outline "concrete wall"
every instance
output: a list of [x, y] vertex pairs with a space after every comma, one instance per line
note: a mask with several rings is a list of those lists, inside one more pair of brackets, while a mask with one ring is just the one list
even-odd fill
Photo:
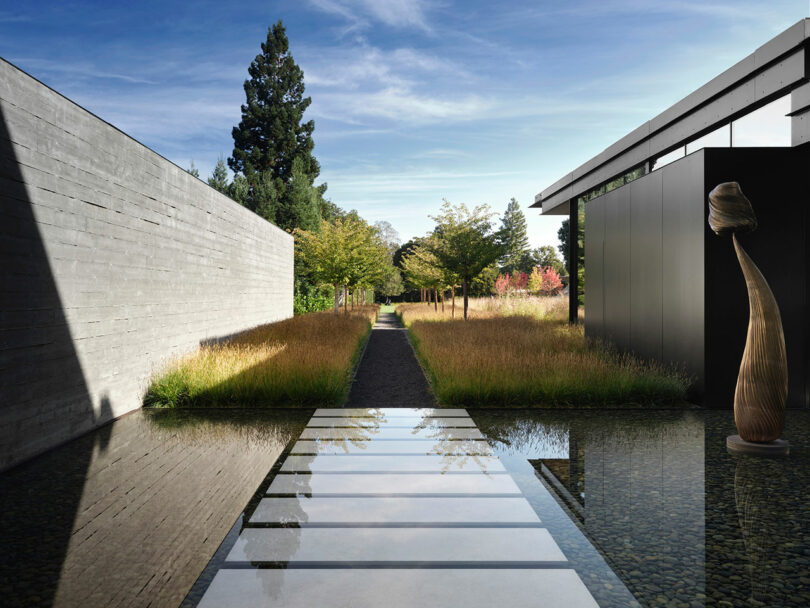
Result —
[[121, 132], [4, 61], [0, 60], [0, 468], [4, 468], [139, 407], [151, 373], [171, 356], [194, 348], [202, 341], [292, 316], [293, 266], [293, 238]]

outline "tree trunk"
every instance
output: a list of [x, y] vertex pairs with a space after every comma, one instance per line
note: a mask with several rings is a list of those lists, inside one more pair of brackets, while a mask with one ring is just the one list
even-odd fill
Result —
[[431, 302], [431, 290], [428, 288], [426, 288], [426, 302], [428, 307], [430, 306]]
[[362, 291], [362, 300], [361, 305], [365, 305], [367, 303], [367, 299], [366, 288], [363, 288]]
[[437, 312], [438, 310], [438, 292], [437, 288], [433, 288], [434, 302], [434, 311]]
[[424, 288], [421, 288], [420, 286], [420, 303], [422, 303], [425, 301], [424, 292]]
[[339, 314], [340, 296], [340, 287], [339, 282], [333, 285], [335, 289], [334, 302], [334, 314], [337, 315]]
[[445, 289], [443, 288], [441, 292], [441, 304], [442, 312], [444, 315], [445, 307]]
[[455, 283], [452, 287], [451, 297], [452, 299], [452, 318], [454, 318], [455, 314], [455, 290], [456, 286]]
[[348, 314], [348, 289], [347, 285], [344, 285], [343, 290], [344, 298], [343, 302], [344, 308], [344, 314]]
[[468, 318], [468, 281], [464, 279], [463, 284], [463, 314], [465, 322]]

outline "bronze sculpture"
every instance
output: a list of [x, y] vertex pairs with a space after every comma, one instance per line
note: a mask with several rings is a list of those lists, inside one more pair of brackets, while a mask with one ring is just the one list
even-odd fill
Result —
[[779, 439], [784, 428], [788, 381], [785, 342], [779, 309], [770, 287], [760, 271], [738, 242], [737, 235], [755, 230], [757, 221], [750, 203], [741, 190], [737, 181], [718, 184], [709, 194], [709, 225], [717, 235], [731, 234], [736, 253], [745, 278], [749, 299], [750, 314], [746, 343], [739, 371], [734, 401], [734, 416], [739, 435], [728, 437], [727, 444], [730, 450], [757, 453], [787, 453], [788, 443]]

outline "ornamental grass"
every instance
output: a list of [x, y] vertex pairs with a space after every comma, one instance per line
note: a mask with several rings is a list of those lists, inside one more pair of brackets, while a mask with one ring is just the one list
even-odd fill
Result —
[[628, 406], [685, 404], [689, 378], [679, 370], [616, 352], [602, 343], [586, 340], [582, 325], [570, 326], [565, 319], [566, 308], [557, 304], [558, 298], [547, 298], [548, 302], [535, 304], [532, 312], [515, 314], [508, 309], [499, 313], [496, 305], [484, 306], [478, 299], [466, 323], [457, 315], [455, 320], [427, 308], [426, 304], [405, 304], [396, 309], [406, 324], [419, 357], [429, 376], [435, 393], [443, 405], [468, 406], [552, 407], [557, 406]]
[[203, 346], [193, 352], [176, 358], [154, 376], [144, 399], [145, 405], [155, 407], [247, 407], [336, 405], [342, 402], [346, 395], [353, 370], [378, 311], [378, 306], [358, 306], [352, 311], [335, 315], [331, 312], [309, 313], [275, 323], [259, 326], [221, 343]]

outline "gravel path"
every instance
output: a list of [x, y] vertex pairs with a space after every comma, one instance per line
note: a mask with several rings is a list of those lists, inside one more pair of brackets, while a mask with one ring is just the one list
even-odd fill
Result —
[[374, 327], [350, 391], [346, 407], [435, 407], [435, 400], [431, 392], [423, 371], [416, 358], [408, 339], [406, 331], [394, 313], [381, 313]]

